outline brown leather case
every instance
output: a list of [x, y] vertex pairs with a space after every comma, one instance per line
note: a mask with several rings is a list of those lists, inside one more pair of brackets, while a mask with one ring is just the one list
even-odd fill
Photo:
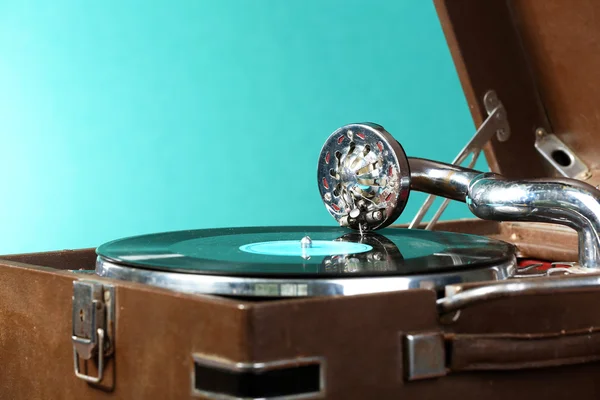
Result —
[[[189, 295], [138, 284], [104, 279], [88, 273], [94, 269], [94, 249], [5, 256], [0, 261], [0, 399], [158, 399], [207, 398], [206, 384], [216, 390], [227, 386], [233, 393], [260, 393], [256, 379], [273, 383], [281, 398], [293, 398], [292, 393], [313, 393], [296, 398], [366, 399], [447, 398], [531, 399], [598, 398], [600, 389], [600, 315], [594, 306], [600, 302], [600, 288], [572, 289], [507, 297], [474, 304], [449, 314], [440, 314], [433, 291], [421, 289], [371, 295], [274, 300], [254, 300]], [[542, 128], [559, 136], [590, 168], [589, 184], [599, 184], [594, 135], [600, 124], [595, 101], [600, 95], [600, 40], [600, 3], [586, 0], [434, 0], [475, 122], [480, 125], [486, 116], [482, 101], [487, 90], [496, 90], [508, 113], [513, 136], [506, 142], [493, 141], [485, 150], [491, 168], [512, 178], [542, 177], [555, 174], [534, 148], [536, 130]], [[114, 352], [107, 360], [102, 382], [90, 384], [74, 376], [72, 316], [74, 281], [84, 280], [114, 286]], [[577, 260], [577, 237], [570, 230], [549, 225], [462, 220], [439, 223], [437, 229], [486, 235], [516, 243], [522, 256], [564, 261]], [[97, 359], [84, 363], [90, 376], [97, 373]]]

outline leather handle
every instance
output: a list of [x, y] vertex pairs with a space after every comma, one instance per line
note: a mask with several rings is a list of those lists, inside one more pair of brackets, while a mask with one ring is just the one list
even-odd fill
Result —
[[510, 335], [506, 334], [498, 335], [469, 335], [451, 334], [445, 336], [447, 355], [447, 364], [451, 372], [460, 371], [487, 370], [514, 370], [586, 363], [600, 360], [600, 333], [590, 329], [589, 331], [570, 334], [562, 333], [550, 335]]

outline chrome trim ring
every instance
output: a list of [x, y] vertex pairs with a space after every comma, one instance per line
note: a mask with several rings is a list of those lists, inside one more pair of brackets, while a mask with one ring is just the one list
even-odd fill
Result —
[[495, 281], [505, 280], [513, 275], [516, 269], [516, 259], [513, 255], [509, 260], [499, 264], [459, 269], [455, 271], [431, 274], [396, 276], [389, 276], [322, 279], [277, 279], [253, 277], [239, 277], [212, 275], [190, 274], [135, 268], [114, 263], [100, 256], [96, 263], [96, 274], [102, 277], [151, 285], [183, 293], [249, 297], [276, 297], [345, 296], [388, 292], [421, 288], [434, 290], [441, 296], [446, 285], [474, 282]]

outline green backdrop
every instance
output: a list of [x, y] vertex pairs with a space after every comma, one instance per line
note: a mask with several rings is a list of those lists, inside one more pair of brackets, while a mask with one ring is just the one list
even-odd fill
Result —
[[[431, 0], [339, 0], [99, 1], [95, 2], [3, 0], [0, 5], [0, 254], [95, 246], [110, 239], [147, 232], [225, 226], [335, 224], [322, 205], [316, 185], [316, 163], [320, 147], [330, 133], [345, 123], [371, 121], [384, 125], [401, 142], [409, 155], [451, 161], [473, 133], [473, 124]], [[408, 222], [425, 196], [415, 195], [400, 220]], [[465, 205], [454, 204], [444, 218], [468, 217]]]

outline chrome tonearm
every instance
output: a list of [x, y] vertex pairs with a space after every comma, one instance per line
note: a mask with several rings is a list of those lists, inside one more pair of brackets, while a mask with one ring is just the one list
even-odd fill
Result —
[[584, 268], [600, 268], [600, 192], [590, 185], [574, 179], [538, 179], [526, 181], [508, 180], [499, 175], [419, 158], [407, 158], [400, 144], [380, 126], [375, 124], [351, 124], [336, 130], [329, 138], [323, 147], [318, 164], [318, 175], [319, 189], [325, 205], [332, 216], [343, 226], [358, 230], [373, 230], [382, 228], [394, 222], [404, 209], [411, 189], [454, 200], [465, 202], [474, 215], [485, 220], [544, 222], [566, 225], [576, 230], [579, 237], [579, 263]]
[[524, 181], [508, 180], [497, 174], [486, 173], [424, 159], [408, 158], [411, 169], [411, 189], [465, 202], [474, 215], [484, 220], [507, 221], [543, 222], [565, 225], [573, 229], [578, 233], [579, 247], [579, 262], [581, 266], [589, 268], [600, 268], [600, 191], [590, 185], [574, 179], [561, 178], [549, 180], [539, 179]]

